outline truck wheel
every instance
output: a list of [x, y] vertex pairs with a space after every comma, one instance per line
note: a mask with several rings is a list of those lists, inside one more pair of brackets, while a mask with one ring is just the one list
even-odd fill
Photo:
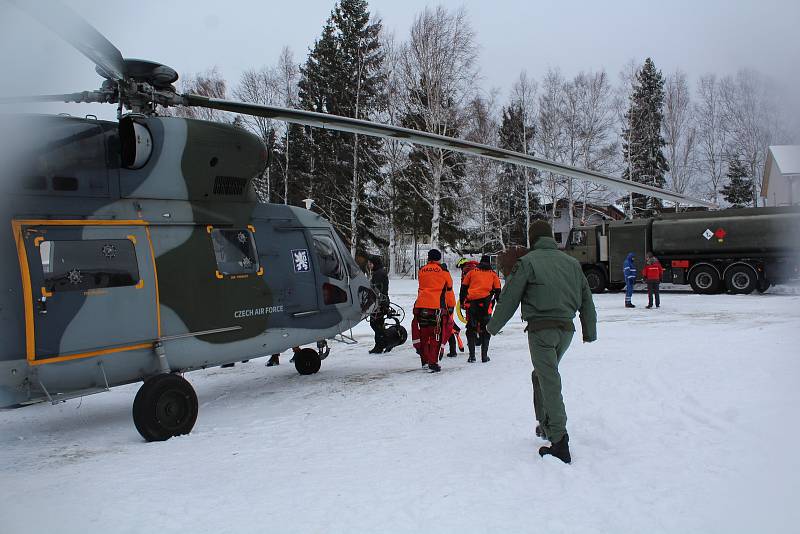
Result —
[[133, 417], [136, 428], [145, 440], [149, 442], [156, 441], [164, 441], [174, 436], [188, 434], [195, 424], [198, 412], [198, 402], [196, 394], [190, 383], [181, 376], [174, 374], [159, 374], [147, 379], [136, 394], [133, 405]]
[[321, 358], [316, 350], [309, 348], [304, 348], [296, 353], [294, 356], [294, 362], [297, 372], [302, 375], [309, 375], [317, 373], [321, 366]]
[[713, 267], [706, 265], [702, 265], [692, 269], [690, 277], [690, 284], [694, 292], [700, 294], [716, 294], [719, 288], [721, 280], [717, 272]]
[[757, 288], [758, 284], [757, 274], [752, 268], [746, 265], [736, 265], [727, 270], [725, 277], [725, 283], [728, 291], [734, 294], [750, 294]]
[[593, 268], [587, 269], [584, 273], [591, 291], [593, 293], [602, 293], [605, 289], [606, 285], [605, 274], [599, 269]]

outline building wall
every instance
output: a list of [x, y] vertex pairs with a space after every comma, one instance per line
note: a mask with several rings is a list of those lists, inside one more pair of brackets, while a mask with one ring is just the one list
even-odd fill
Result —
[[773, 159], [769, 177], [768, 187], [766, 194], [764, 205], [769, 206], [781, 206], [796, 205], [800, 204], [800, 176], [787, 177], [786, 175], [781, 174], [776, 162]]
[[[800, 146], [772, 146], [768, 149], [764, 185], [760, 194], [763, 206], [779, 206], [800, 205]], [[778, 164], [779, 160], [783, 168], [783, 172]]]

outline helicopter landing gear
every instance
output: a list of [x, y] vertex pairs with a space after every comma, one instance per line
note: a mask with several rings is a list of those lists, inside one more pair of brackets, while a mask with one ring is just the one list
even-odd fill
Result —
[[317, 373], [321, 366], [321, 356], [319, 352], [311, 348], [303, 348], [295, 353], [293, 358], [296, 369], [300, 375], [309, 375]]
[[173, 436], [188, 434], [195, 424], [198, 412], [198, 402], [196, 394], [190, 383], [181, 376], [174, 374], [158, 374], [147, 379], [136, 394], [133, 405], [133, 417], [135, 425], [142, 437], [149, 442], [154, 441], [164, 441]]

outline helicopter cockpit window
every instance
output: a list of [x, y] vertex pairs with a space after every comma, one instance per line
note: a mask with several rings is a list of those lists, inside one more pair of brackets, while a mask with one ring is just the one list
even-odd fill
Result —
[[[351, 278], [354, 278], [360, 275], [363, 275], [364, 273], [356, 262], [350, 254], [346, 252], [343, 252], [342, 254]], [[338, 234], [335, 234], [336, 243], [338, 244], [340, 251], [346, 251], [348, 250], [347, 246], [342, 241]]]
[[586, 230], [573, 230], [571, 237], [571, 246], [582, 246], [586, 244]]
[[320, 268], [323, 275], [340, 280], [343, 280], [345, 276], [344, 267], [341, 262], [334, 243], [330, 237], [322, 235], [313, 235], [314, 248], [319, 259]]
[[259, 270], [258, 259], [254, 238], [248, 229], [213, 229], [211, 234], [218, 272], [224, 275], [253, 274]]
[[51, 293], [70, 291], [83, 291], [92, 289], [138, 285], [140, 281], [137, 259], [133, 242], [126, 239], [59, 241], [44, 241], [39, 244], [39, 248], [44, 278], [44, 288]]

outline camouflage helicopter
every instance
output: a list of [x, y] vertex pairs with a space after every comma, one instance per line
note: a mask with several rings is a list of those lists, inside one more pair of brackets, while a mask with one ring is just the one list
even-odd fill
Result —
[[149, 442], [191, 432], [198, 414], [197, 395], [182, 373], [278, 353], [297, 346], [317, 344], [295, 353], [295, 366], [302, 375], [316, 373], [329, 352], [326, 340], [355, 326], [373, 309], [376, 297], [368, 281], [331, 225], [312, 211], [294, 206], [258, 203], [251, 184], [267, 163], [266, 147], [256, 136], [231, 125], [156, 115], [157, 106], [194, 106], [265, 117], [309, 126], [397, 139], [522, 165], [686, 204], [707, 204], [676, 193], [510, 151], [438, 135], [346, 117], [176, 93], [177, 71], [155, 62], [127, 58], [97, 30], [64, 4], [12, 1], [91, 60], [104, 80], [98, 90], [69, 94], [3, 99], [4, 104], [27, 101], [98, 102], [118, 106], [118, 122], [59, 116], [4, 116], [0, 121], [4, 150], [0, 164], [0, 217], [10, 231], [0, 232], [0, 283], [4, 289], [0, 297], [0, 408], [16, 407], [44, 401], [56, 402], [103, 391], [118, 385], [144, 381], [132, 403], [135, 428]]

